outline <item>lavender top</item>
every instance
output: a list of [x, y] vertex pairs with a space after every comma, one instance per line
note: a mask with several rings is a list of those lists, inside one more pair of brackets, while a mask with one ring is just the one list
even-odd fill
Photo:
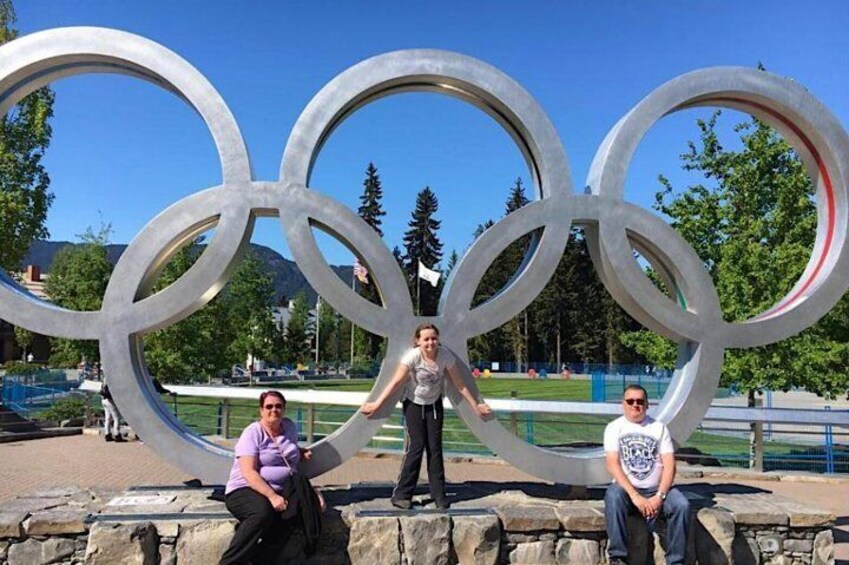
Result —
[[[234, 448], [235, 458], [225, 490], [225, 495], [235, 490], [249, 486], [242, 474], [239, 462], [239, 457], [248, 456], [257, 458], [259, 475], [277, 492], [283, 493], [292, 474], [292, 470], [297, 471], [299, 466], [300, 458], [300, 453], [297, 442], [298, 435], [295, 423], [286, 417], [282, 420], [283, 433], [275, 438], [271, 438], [259, 422], [254, 422], [245, 428]], [[286, 460], [286, 462], [281, 455], [281, 451]], [[291, 467], [287, 466], [287, 461]]]

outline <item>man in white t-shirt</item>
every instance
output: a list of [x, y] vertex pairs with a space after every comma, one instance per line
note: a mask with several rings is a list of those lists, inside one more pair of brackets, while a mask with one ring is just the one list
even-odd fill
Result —
[[683, 494], [672, 486], [676, 470], [673, 444], [667, 426], [647, 415], [648, 401], [646, 390], [641, 385], [628, 385], [623, 394], [623, 415], [607, 425], [604, 435], [604, 446], [607, 469], [615, 481], [608, 487], [605, 497], [605, 514], [608, 539], [608, 554], [611, 565], [628, 564], [627, 527], [627, 516], [630, 511], [638, 511], [652, 527], [656, 518], [662, 513], [667, 521], [667, 548], [666, 561], [668, 565], [685, 564], [687, 538], [690, 516], [689, 502]]

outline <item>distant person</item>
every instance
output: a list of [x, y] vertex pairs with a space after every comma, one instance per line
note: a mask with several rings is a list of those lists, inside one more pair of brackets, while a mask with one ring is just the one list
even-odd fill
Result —
[[163, 386], [159, 380], [155, 376], [152, 379], [152, 384], [156, 392], [160, 394], [167, 394], [173, 397], [177, 397], [177, 393], [169, 390]]
[[34, 356], [32, 352], [30, 352], [27, 356], [26, 358], [27, 362], [31, 364], [32, 363], [34, 362]]
[[[312, 452], [299, 447], [296, 424], [290, 418], [285, 418], [286, 400], [280, 392], [271, 390], [260, 394], [260, 420], [249, 424], [242, 433], [234, 449], [235, 459], [225, 489], [225, 505], [239, 522], [230, 545], [221, 558], [220, 565], [251, 563], [274, 563], [296, 525], [294, 520], [298, 507], [294, 477], [298, 470], [301, 459], [309, 460]], [[315, 495], [323, 512], [325, 505], [323, 497], [316, 491]]]
[[439, 331], [434, 324], [422, 324], [414, 331], [415, 346], [404, 355], [392, 379], [375, 401], [364, 403], [360, 410], [368, 417], [373, 416], [402, 384], [406, 384], [403, 402], [403, 409], [408, 440], [398, 481], [391, 498], [391, 504], [402, 509], [411, 509], [412, 497], [419, 476], [423, 453], [427, 452], [430, 492], [437, 508], [446, 510], [450, 506], [446, 495], [442, 447], [444, 375], [446, 371], [459, 392], [482, 418], [492, 412], [487, 404], [478, 402], [464, 384], [457, 368], [457, 360], [451, 352], [439, 345]]
[[648, 401], [646, 389], [633, 383], [624, 389], [622, 405], [625, 414], [607, 425], [604, 436], [607, 469], [615, 481], [607, 488], [605, 499], [605, 516], [608, 539], [608, 552], [610, 565], [628, 564], [627, 517], [629, 511], [638, 511], [652, 528], [656, 518], [662, 513], [667, 521], [667, 543], [666, 564], [680, 565], [685, 563], [690, 514], [689, 503], [685, 496], [672, 486], [676, 471], [674, 448], [667, 426], [647, 415]]
[[113, 441], [118, 442], [123, 442], [125, 441], [120, 432], [120, 414], [115, 404], [111, 393], [107, 384], [103, 382], [100, 393], [102, 398], [102, 404], [104, 411], [104, 425], [105, 441], [109, 442]]

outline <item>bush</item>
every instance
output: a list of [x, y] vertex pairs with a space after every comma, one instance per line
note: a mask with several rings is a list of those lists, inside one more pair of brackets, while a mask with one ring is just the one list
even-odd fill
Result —
[[86, 401], [84, 395], [74, 394], [58, 400], [49, 408], [38, 415], [37, 419], [42, 420], [48, 420], [60, 422], [67, 419], [80, 418], [85, 417]]
[[34, 375], [38, 373], [42, 370], [40, 366], [35, 364], [32, 364], [21, 361], [9, 360], [3, 366], [8, 376], [15, 376]]

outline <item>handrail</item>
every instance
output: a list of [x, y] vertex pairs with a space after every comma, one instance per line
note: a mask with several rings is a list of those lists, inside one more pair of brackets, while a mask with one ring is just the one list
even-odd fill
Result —
[[[705, 416], [704, 420], [739, 422], [758, 422], [779, 424], [835, 425], [849, 427], [849, 410], [829, 410], [711, 406]], [[623, 413], [619, 403], [603, 403], [564, 401], [551, 401], [486, 398], [493, 411], [510, 413], [521, 412], [618, 416]], [[329, 391], [310, 389], [284, 389], [287, 401], [304, 404], [323, 404], [345, 406], [360, 406], [367, 400], [369, 393], [358, 392]], [[168, 390], [181, 396], [235, 399], [258, 399], [264, 388], [238, 388], [222, 386], [162, 385]], [[101, 383], [96, 381], [83, 381], [78, 390], [96, 393], [100, 391]], [[446, 397], [443, 402], [445, 408], [454, 409]]]

